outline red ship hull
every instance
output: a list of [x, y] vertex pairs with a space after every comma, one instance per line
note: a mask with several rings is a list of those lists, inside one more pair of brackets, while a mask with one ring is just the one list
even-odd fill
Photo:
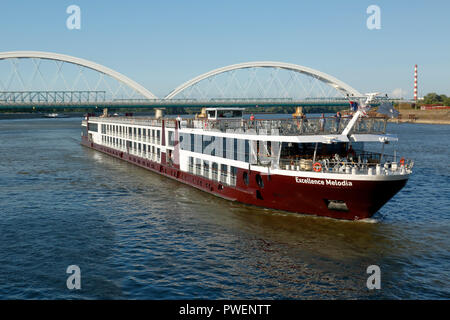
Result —
[[[351, 185], [351, 189], [326, 184], [325, 179], [313, 178], [314, 181], [324, 180], [322, 184], [311, 184], [297, 183], [295, 177], [280, 175], [260, 175], [263, 183], [258, 184], [256, 178], [261, 172], [238, 169], [237, 175], [236, 186], [231, 186], [197, 175], [182, 171], [176, 166], [156, 162], [88, 141], [85, 137], [82, 137], [82, 145], [86, 146], [181, 182], [185, 183], [199, 189], [231, 201], [236, 201], [257, 206], [298, 213], [329, 217], [339, 219], [355, 220], [369, 218], [374, 214], [399, 191], [405, 186], [407, 179], [382, 181], [375, 181], [347, 180]], [[329, 200], [337, 200], [346, 204], [346, 210], [329, 209]], [[249, 175], [248, 186], [242, 178], [244, 171]], [[165, 162], [165, 154], [163, 153], [161, 162]]]

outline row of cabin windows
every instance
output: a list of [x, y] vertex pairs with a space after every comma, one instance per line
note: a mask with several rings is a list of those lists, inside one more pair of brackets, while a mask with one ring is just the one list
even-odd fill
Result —
[[[101, 126], [101, 133], [104, 134], [108, 133], [113, 135], [118, 134], [125, 134], [137, 136], [157, 138], [155, 139], [160, 140], [161, 130], [157, 129], [151, 129], [136, 127], [131, 127], [119, 125], [103, 124]], [[89, 125], [91, 124], [90, 122]]]
[[215, 156], [238, 161], [249, 162], [250, 154], [250, 144], [249, 140], [233, 138], [219, 137], [205, 135], [185, 133], [180, 133], [180, 144], [181, 150], [189, 151], [209, 155]]
[[[233, 166], [229, 166], [225, 164], [221, 164], [198, 158], [189, 157], [189, 164], [188, 168], [190, 173], [208, 178], [213, 180], [232, 185], [236, 185], [237, 168]], [[220, 165], [220, 171], [218, 170]]]
[[142, 153], [156, 154], [159, 158], [160, 154], [160, 148], [155, 148], [155, 146], [150, 145], [133, 141], [126, 140], [118, 138], [107, 136], [102, 135], [102, 140], [103, 144], [108, 144], [116, 147], [125, 148], [125, 147], [131, 149], [135, 151], [144, 152]]

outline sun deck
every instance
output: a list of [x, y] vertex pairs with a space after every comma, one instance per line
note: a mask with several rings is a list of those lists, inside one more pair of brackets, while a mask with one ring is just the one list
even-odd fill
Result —
[[[334, 117], [326, 117], [324, 118], [290, 119], [257, 119], [253, 120], [243, 119], [223, 119], [219, 120], [201, 119], [186, 119], [180, 123], [182, 128], [190, 128], [227, 133], [286, 136], [315, 135], [340, 134], [347, 126], [351, 118], [343, 118], [339, 120]], [[358, 119], [351, 132], [353, 134], [385, 134], [387, 119], [383, 118], [372, 117]]]
[[[327, 117], [323, 118], [291, 119], [258, 119], [252, 120], [240, 118], [241, 119], [221, 119], [217, 120], [207, 119], [182, 119], [180, 122], [181, 129], [187, 128], [192, 129], [201, 129], [207, 131], [212, 131], [226, 133], [286, 136], [317, 135], [340, 134], [347, 126], [351, 118], [343, 118], [339, 120], [334, 117]], [[366, 118], [360, 118], [352, 128], [351, 134], [384, 134], [386, 130], [387, 118], [368, 117]], [[162, 119], [157, 119], [150, 117], [91, 117], [91, 121], [133, 125], [144, 126], [154, 126], [161, 127], [162, 123]], [[164, 118], [166, 127], [171, 128], [175, 127], [176, 118]]]

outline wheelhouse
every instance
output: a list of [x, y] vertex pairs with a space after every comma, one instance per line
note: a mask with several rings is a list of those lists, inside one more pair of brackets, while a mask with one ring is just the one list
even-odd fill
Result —
[[243, 117], [244, 108], [206, 108], [206, 112], [209, 120], [231, 119], [242, 119]]

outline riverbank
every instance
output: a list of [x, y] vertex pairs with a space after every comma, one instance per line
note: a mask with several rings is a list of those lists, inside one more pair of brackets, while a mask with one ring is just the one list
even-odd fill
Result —
[[405, 123], [403, 122], [411, 123], [434, 124], [450, 124], [450, 109], [438, 110], [424, 110], [404, 109], [400, 109], [400, 117], [397, 119], [390, 119], [389, 122]]

